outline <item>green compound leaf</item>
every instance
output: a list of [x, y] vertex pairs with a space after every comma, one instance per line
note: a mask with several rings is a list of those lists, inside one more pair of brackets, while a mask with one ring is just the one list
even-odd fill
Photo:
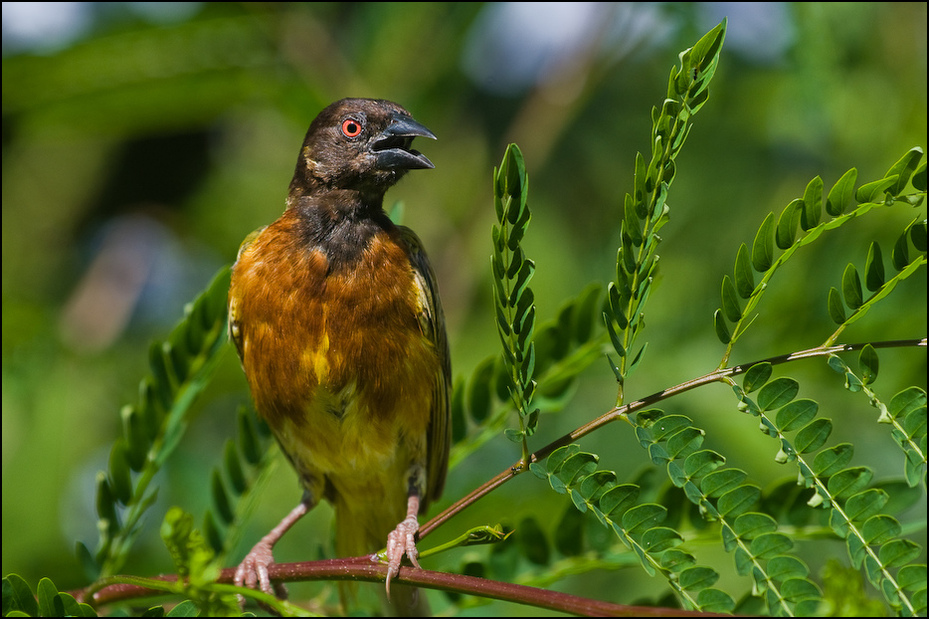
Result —
[[536, 362], [534, 341], [536, 312], [533, 292], [529, 285], [535, 271], [535, 263], [527, 258], [520, 244], [532, 217], [528, 204], [528, 183], [523, 156], [517, 145], [508, 144], [500, 168], [494, 171], [495, 204], [498, 221], [492, 232], [493, 249], [492, 264], [496, 322], [502, 346], [501, 374], [496, 382], [497, 390], [506, 392], [519, 414], [519, 428], [504, 429], [505, 437], [516, 442], [522, 442], [536, 431], [539, 417], [538, 410], [530, 405], [537, 386], [533, 376]]
[[860, 278], [856, 269], [853, 264], [849, 264], [844, 271], [842, 281], [842, 290], [846, 305], [853, 310], [859, 308], [863, 303], [863, 293]]
[[796, 199], [787, 205], [778, 219], [775, 235], [775, 242], [779, 249], [786, 250], [792, 247], [796, 241], [796, 234], [803, 203], [801, 199]]
[[797, 434], [794, 440], [794, 445], [796, 452], [802, 454], [814, 451], [821, 448], [832, 432], [832, 421], [826, 418], [818, 418], [800, 430]]
[[862, 527], [862, 535], [867, 544], [883, 544], [899, 536], [902, 532], [902, 528], [899, 522], [895, 518], [882, 514], [873, 516], [866, 521]]
[[873, 477], [873, 472], [868, 467], [853, 467], [841, 471], [832, 476], [828, 482], [827, 487], [831, 495], [837, 498], [841, 499], [849, 497], [859, 492], [867, 486]]
[[702, 566], [696, 566], [687, 569], [680, 573], [678, 583], [684, 591], [702, 590], [710, 587], [718, 581], [719, 575], [716, 571], [708, 567]]
[[720, 515], [728, 517], [735, 517], [753, 508], [757, 503], [761, 495], [761, 490], [757, 486], [749, 485], [743, 485], [735, 488], [727, 492], [720, 497], [717, 503], [717, 509]]
[[772, 517], [767, 514], [756, 512], [749, 512], [741, 515], [736, 518], [733, 527], [735, 533], [738, 538], [750, 540], [762, 534], [772, 532], [777, 530], [777, 523]]
[[803, 230], [808, 231], [817, 226], [821, 219], [823, 203], [823, 182], [820, 176], [816, 176], [808, 185], [804, 193], [800, 224]]
[[854, 521], [862, 521], [880, 512], [887, 503], [890, 497], [888, 493], [881, 489], [877, 488], [871, 488], [850, 496], [846, 502], [844, 510], [849, 520]]
[[736, 289], [728, 275], [724, 275], [723, 279], [721, 293], [722, 309], [725, 314], [726, 318], [732, 322], [738, 322], [742, 317], [742, 313]]
[[719, 469], [708, 474], [701, 480], [700, 485], [701, 490], [709, 497], [719, 497], [738, 486], [747, 478], [748, 474], [744, 470], [728, 468], [730, 469]]
[[879, 555], [882, 567], [897, 567], [909, 564], [917, 560], [921, 554], [922, 548], [916, 543], [906, 539], [895, 539], [885, 544], [880, 548]]
[[854, 185], [857, 179], [857, 169], [853, 168], [845, 173], [836, 183], [829, 192], [826, 201], [826, 210], [828, 214], [834, 217], [842, 215], [847, 207], [851, 203], [854, 192]]
[[895, 196], [903, 191], [920, 162], [924, 153], [921, 148], [916, 147], [910, 150], [887, 171], [885, 178], [897, 176], [897, 181], [890, 190]]
[[[676, 173], [675, 159], [688, 134], [692, 115], [707, 101], [709, 81], [715, 72], [725, 30], [723, 23], [694, 47], [681, 53], [681, 67], [672, 69], [669, 79], [667, 96], [661, 105], [652, 109], [652, 123], [651, 150], [649, 155], [636, 154], [634, 168], [633, 191], [625, 195], [622, 211], [620, 246], [617, 253], [615, 288], [610, 291], [610, 313], [614, 324], [607, 323], [607, 331], [619, 360], [611, 365], [619, 384], [618, 401], [623, 401], [623, 386], [639, 355], [633, 354], [631, 364], [626, 356], [634, 351], [635, 339], [643, 324], [644, 305], [657, 272], [658, 260], [656, 249], [661, 239], [656, 233], [669, 221], [668, 191]], [[718, 336], [728, 343], [727, 327], [721, 319], [717, 324]], [[727, 302], [726, 309], [732, 316], [733, 306]], [[652, 456], [660, 456], [655, 449]]]
[[850, 443], [842, 443], [833, 447], [824, 450], [818, 453], [814, 459], [812, 467], [812, 471], [817, 477], [826, 478], [831, 476], [844, 468], [850, 462], [854, 452], [854, 446]]
[[790, 432], [800, 428], [810, 422], [815, 416], [818, 411], [818, 405], [815, 401], [807, 399], [800, 399], [791, 402], [781, 408], [778, 412], [776, 417], [776, 421], [782, 432]]
[[728, 344], [731, 340], [732, 336], [724, 317], [722, 309], [717, 309], [714, 314], [714, 326], [716, 335], [722, 344]]
[[796, 397], [799, 391], [799, 384], [796, 380], [786, 377], [780, 377], [764, 385], [758, 394], [757, 401], [758, 406], [764, 411], [775, 410], [785, 405]]
[[866, 385], [873, 383], [877, 377], [879, 369], [879, 358], [874, 348], [870, 344], [866, 344], [859, 355], [859, 367], [861, 371], [861, 381]]
[[685, 459], [684, 466], [684, 473], [687, 479], [698, 479], [717, 469], [725, 463], [725, 458], [716, 452], [711, 450], [700, 450], [690, 455]]
[[664, 506], [652, 503], [646, 503], [633, 507], [624, 513], [622, 517], [622, 526], [628, 533], [632, 535], [643, 532], [661, 524], [667, 516], [668, 510]]
[[872, 242], [869, 247], [869, 251], [867, 256], [865, 270], [865, 281], [867, 289], [874, 292], [880, 289], [885, 284], [885, 274], [880, 246], [876, 242]]
[[750, 298], [755, 288], [754, 279], [749, 252], [746, 245], [742, 243], [738, 251], [734, 271], [734, 278], [736, 290], [740, 297], [746, 299]]
[[763, 273], [770, 269], [773, 263], [774, 257], [774, 231], [776, 226], [774, 213], [769, 213], [758, 230], [752, 246], [752, 265], [757, 272]]
[[773, 371], [771, 363], [767, 362], [763, 362], [754, 365], [747, 371], [743, 380], [743, 388], [746, 393], [751, 393], [764, 385], [770, 378]]
[[771, 558], [767, 565], [768, 576], [776, 582], [783, 582], [792, 578], [805, 578], [809, 573], [809, 569], [807, 565], [799, 559], [790, 555], [782, 555]]
[[840, 294], [836, 288], [830, 287], [827, 300], [828, 312], [831, 320], [836, 324], [841, 325], [845, 323], [846, 319], [845, 309]]

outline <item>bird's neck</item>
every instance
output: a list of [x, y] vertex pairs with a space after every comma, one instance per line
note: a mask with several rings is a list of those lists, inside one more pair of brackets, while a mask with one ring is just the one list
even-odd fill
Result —
[[291, 195], [288, 200], [288, 208], [299, 221], [297, 228], [306, 247], [323, 251], [331, 265], [351, 266], [368, 245], [371, 238], [380, 231], [390, 230], [395, 226], [382, 209], [383, 194], [367, 195], [355, 190], [333, 190], [322, 192], [315, 192], [311, 195]]

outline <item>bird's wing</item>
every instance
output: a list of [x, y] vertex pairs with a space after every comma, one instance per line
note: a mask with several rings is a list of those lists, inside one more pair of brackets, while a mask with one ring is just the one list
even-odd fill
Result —
[[[228, 334], [235, 347], [240, 360], [243, 360], [242, 334], [240, 328], [240, 319], [239, 308], [236, 299], [230, 294], [228, 305]], [[233, 272], [243, 253], [258, 237], [268, 226], [263, 226], [253, 231], [244, 239], [239, 248], [237, 254], [236, 262], [233, 266]]]
[[440, 370], [434, 377], [434, 387], [428, 439], [427, 490], [424, 500], [437, 499], [441, 494], [445, 481], [451, 438], [450, 399], [451, 381], [450, 356], [446, 333], [444, 315], [438, 293], [435, 275], [420, 240], [412, 230], [402, 226], [398, 226], [410, 257], [422, 311], [419, 317], [420, 328], [423, 334], [434, 346], [440, 361]]

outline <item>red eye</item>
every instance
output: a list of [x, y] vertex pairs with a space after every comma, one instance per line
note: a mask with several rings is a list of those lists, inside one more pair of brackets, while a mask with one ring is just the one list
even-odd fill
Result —
[[342, 133], [347, 137], [352, 138], [356, 137], [362, 132], [362, 124], [352, 118], [349, 118], [342, 121], [341, 128]]

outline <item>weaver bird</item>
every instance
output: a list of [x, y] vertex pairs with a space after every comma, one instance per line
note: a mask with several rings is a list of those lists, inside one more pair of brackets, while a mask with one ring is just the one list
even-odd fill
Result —
[[[416, 540], [418, 517], [441, 493], [446, 474], [450, 437], [450, 363], [443, 316], [433, 272], [419, 239], [411, 229], [393, 224], [383, 210], [384, 193], [409, 170], [433, 168], [431, 161], [410, 146], [415, 137], [436, 137], [400, 106], [387, 100], [343, 99], [324, 108], [310, 126], [299, 155], [283, 216], [249, 237], [240, 249], [233, 271], [229, 296], [229, 331], [239, 356], [259, 415], [267, 422], [304, 488], [302, 502], [250, 551], [237, 569], [235, 583], [274, 593], [267, 568], [273, 562], [272, 548], [288, 529], [323, 498], [335, 506], [337, 554], [344, 557], [372, 553], [387, 545], [387, 593], [405, 555], [418, 568]], [[395, 586], [394, 611], [417, 612], [415, 590], [409, 590], [404, 601]]]

